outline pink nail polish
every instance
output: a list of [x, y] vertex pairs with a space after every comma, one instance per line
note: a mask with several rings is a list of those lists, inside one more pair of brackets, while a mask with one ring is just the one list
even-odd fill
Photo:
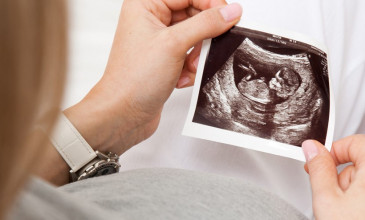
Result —
[[190, 78], [185, 76], [186, 77], [182, 77], [178, 82], [178, 86], [176, 87], [181, 88], [182, 88], [187, 85], [190, 81]]
[[302, 143], [302, 149], [305, 155], [306, 160], [307, 162], [311, 161], [314, 157], [318, 155], [318, 149], [314, 141], [310, 140], [307, 140]]
[[220, 12], [222, 16], [226, 22], [230, 22], [237, 19], [238, 18], [242, 15], [242, 7], [237, 3], [232, 3], [220, 9]]

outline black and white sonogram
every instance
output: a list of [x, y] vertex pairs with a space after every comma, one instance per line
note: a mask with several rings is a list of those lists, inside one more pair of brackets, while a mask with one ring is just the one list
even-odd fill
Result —
[[303, 141], [307, 139], [316, 139], [324, 144], [326, 139], [329, 116], [330, 97], [327, 64], [327, 55], [319, 49], [310, 45], [287, 38], [262, 32], [239, 27], [235, 27], [227, 33], [212, 40], [205, 64], [195, 113], [193, 118], [193, 122], [267, 139], [300, 147]]

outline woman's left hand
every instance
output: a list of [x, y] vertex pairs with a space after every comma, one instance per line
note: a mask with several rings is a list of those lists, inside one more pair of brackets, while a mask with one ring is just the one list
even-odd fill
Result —
[[[318, 142], [314, 141], [305, 141], [302, 146], [306, 156], [307, 161], [305, 169], [309, 173], [312, 188], [313, 200], [313, 209], [316, 220], [325, 219], [365, 219], [365, 135], [353, 135], [340, 140], [333, 143], [331, 152], [328, 152], [324, 146]], [[351, 163], [345, 169], [338, 174], [336, 167], [341, 164]]]

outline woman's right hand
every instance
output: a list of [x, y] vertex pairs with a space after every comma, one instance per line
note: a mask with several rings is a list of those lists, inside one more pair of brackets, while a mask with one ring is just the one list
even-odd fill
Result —
[[[181, 88], [193, 85], [195, 76], [196, 68], [194, 64], [199, 55], [202, 40], [215, 37], [225, 32], [238, 22], [242, 13], [242, 8], [237, 4], [226, 5], [225, 0], [125, 0], [123, 6], [113, 45], [106, 70], [101, 80], [80, 103], [66, 110], [65, 114], [90, 144], [96, 149], [102, 152], [110, 151], [120, 154], [124, 152], [134, 145], [149, 137], [157, 128], [163, 106], [166, 101], [176, 86]], [[187, 53], [194, 45], [198, 45], [188, 56]]]
[[[311, 140], [305, 141], [302, 145], [307, 161], [305, 168], [309, 174], [312, 187], [314, 216], [318, 219], [365, 219], [365, 135], [353, 135], [340, 140], [333, 143], [331, 152], [328, 152], [322, 144]], [[341, 164], [345, 164], [351, 162], [345, 169], [338, 174], [336, 167]]]

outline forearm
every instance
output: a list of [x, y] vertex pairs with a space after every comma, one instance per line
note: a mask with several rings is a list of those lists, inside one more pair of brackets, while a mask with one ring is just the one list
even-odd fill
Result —
[[[122, 119], [127, 117], [121, 112], [120, 118], [116, 118], [112, 117], [105, 106], [101, 107], [100, 106], [106, 103], [100, 102], [91, 104], [89, 100], [85, 98], [83, 101], [65, 110], [64, 113], [69, 120], [74, 126], [93, 149], [103, 153], [111, 152], [116, 153], [119, 155], [123, 153], [137, 142], [136, 133], [140, 133], [132, 126], [126, 124], [127, 120]], [[42, 156], [43, 162], [36, 174], [47, 181], [59, 186], [69, 182], [70, 168], [60, 154], [48, 139], [47, 145]], [[128, 132], [127, 127], [132, 130]], [[123, 125], [121, 129], [117, 127]]]
[[116, 94], [113, 88], [114, 86], [109, 83], [109, 81], [102, 80], [97, 84], [81, 102], [65, 110], [64, 113], [74, 126], [93, 149], [101, 152], [105, 152], [109, 151], [120, 155], [133, 146], [147, 138], [145, 128], [149, 120], [147, 119], [140, 119], [135, 114], [136, 110], [137, 109], [128, 102], [128, 96], [126, 92], [121, 95]]
[[58, 152], [53, 146], [49, 140], [46, 145], [44, 154], [42, 156], [42, 164], [40, 164], [39, 168], [35, 171], [35, 175], [36, 175], [45, 180], [57, 186], [60, 186], [69, 183], [69, 174], [70, 168]]

